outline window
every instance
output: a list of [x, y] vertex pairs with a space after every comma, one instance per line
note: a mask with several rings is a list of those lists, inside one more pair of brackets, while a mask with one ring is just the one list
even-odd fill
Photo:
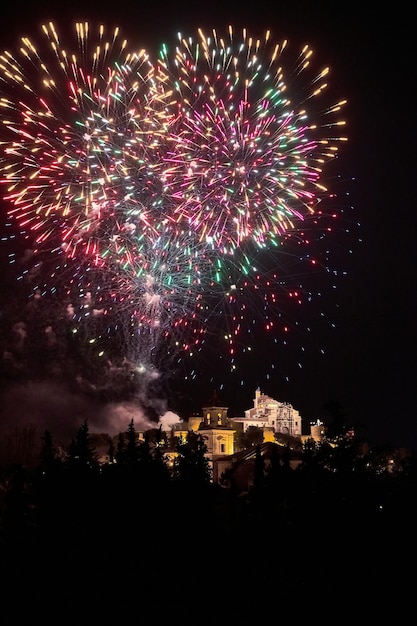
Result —
[[225, 453], [226, 452], [225, 448], [225, 444], [223, 443], [221, 443], [220, 446], [220, 451], [221, 453]]

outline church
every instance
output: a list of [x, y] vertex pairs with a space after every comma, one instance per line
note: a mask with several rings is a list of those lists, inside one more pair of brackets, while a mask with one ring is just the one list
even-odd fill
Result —
[[262, 392], [259, 387], [255, 392], [254, 404], [252, 408], [247, 409], [243, 417], [228, 418], [228, 407], [220, 404], [215, 396], [210, 404], [202, 408], [202, 415], [193, 415], [186, 421], [178, 422], [172, 426], [172, 436], [185, 438], [190, 430], [197, 432], [203, 436], [207, 449], [207, 456], [210, 462], [214, 482], [218, 482], [226, 471], [237, 468], [241, 471], [243, 464], [247, 467], [253, 465], [256, 449], [235, 451], [235, 444], [236, 436], [239, 431], [245, 432], [251, 425], [260, 428], [263, 432], [263, 442], [260, 453], [266, 457], [271, 453], [271, 446], [277, 445], [282, 453], [286, 447], [286, 443], [279, 443], [275, 435], [284, 435], [287, 440], [292, 442], [292, 459], [290, 464], [295, 468], [299, 462], [299, 453], [302, 441], [309, 437], [317, 438], [317, 433], [312, 430], [309, 436], [302, 436], [302, 419], [300, 414], [291, 404], [275, 400]]
[[251, 426], [255, 426], [264, 429], [270, 429], [274, 434], [278, 433], [301, 438], [302, 434], [302, 419], [300, 414], [291, 404], [275, 400], [261, 392], [259, 387], [255, 391], [254, 406], [246, 410], [244, 417], [238, 417], [231, 420], [235, 426], [240, 426], [244, 432]]

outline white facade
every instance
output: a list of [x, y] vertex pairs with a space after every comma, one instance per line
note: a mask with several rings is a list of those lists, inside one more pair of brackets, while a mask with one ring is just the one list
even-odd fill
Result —
[[302, 419], [299, 413], [291, 404], [277, 401], [266, 395], [261, 393], [259, 388], [255, 392], [254, 404], [253, 408], [245, 410], [245, 417], [239, 418], [233, 418], [232, 422], [241, 423], [244, 433], [249, 426], [255, 426], [261, 428], [271, 428], [276, 433], [280, 433], [298, 437], [301, 437], [302, 431]]

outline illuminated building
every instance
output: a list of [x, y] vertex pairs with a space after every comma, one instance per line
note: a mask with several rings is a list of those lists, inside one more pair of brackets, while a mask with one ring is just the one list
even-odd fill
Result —
[[253, 407], [245, 411], [245, 416], [230, 419], [231, 423], [245, 432], [251, 426], [255, 426], [262, 429], [266, 429], [273, 432], [302, 438], [302, 419], [299, 413], [291, 404], [275, 400], [264, 394], [257, 388], [255, 395]]

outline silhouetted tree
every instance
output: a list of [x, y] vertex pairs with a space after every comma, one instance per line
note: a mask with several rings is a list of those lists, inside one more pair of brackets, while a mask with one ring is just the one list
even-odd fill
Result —
[[40, 468], [45, 471], [48, 471], [54, 468], [59, 462], [56, 455], [56, 450], [53, 445], [52, 436], [49, 430], [45, 430], [42, 438], [42, 442], [40, 452]]
[[189, 431], [184, 442], [181, 438], [177, 443], [177, 456], [174, 461], [173, 474], [175, 480], [185, 483], [192, 484], [208, 484], [211, 480], [211, 469], [206, 455], [207, 451], [207, 446], [203, 437], [200, 433]]
[[[159, 486], [167, 485], [171, 478], [165, 453], [168, 443], [166, 433], [162, 431], [162, 426], [156, 429], [150, 429], [144, 433], [144, 443], [140, 448], [140, 457], [141, 461], [146, 460], [149, 469], [151, 481], [158, 483]], [[149, 445], [149, 449], [146, 456], [144, 454], [145, 450], [143, 447], [145, 443]]]
[[116, 462], [120, 465], [122, 465], [124, 461], [125, 455], [125, 448], [126, 450], [125, 442], [125, 438], [123, 433], [119, 433], [118, 436], [116, 451], [116, 456], [115, 454]]
[[169, 437], [167, 441], [168, 446], [173, 449], [176, 449], [177, 444], [178, 440], [178, 436], [175, 433], [175, 432], [174, 428], [171, 428], [170, 431]]
[[109, 459], [109, 463], [114, 463], [115, 459], [115, 448], [113, 439], [111, 438], [109, 443], [108, 454]]
[[138, 434], [135, 428], [133, 418], [132, 418], [129, 424], [125, 435], [126, 447], [124, 453], [124, 463], [130, 466], [134, 466], [138, 463], [139, 457], [139, 445]]
[[71, 442], [68, 452], [68, 465], [86, 468], [96, 468], [98, 464], [97, 460], [95, 447], [91, 440], [87, 419], [85, 420], [78, 430], [76, 435], [76, 439]]
[[261, 453], [261, 449], [259, 443], [256, 447], [255, 463], [254, 470], [254, 486], [253, 484], [255, 490], [262, 490], [264, 483], [264, 460]]
[[261, 513], [265, 482], [264, 468], [264, 461], [259, 443], [256, 447], [256, 451], [254, 465], [254, 473], [253, 484], [250, 490], [250, 499], [252, 506], [253, 513], [256, 517]]
[[238, 449], [246, 449], [255, 447], [259, 444], [263, 443], [263, 430], [256, 426], [249, 426], [245, 432], [239, 432], [236, 437], [236, 443]]
[[[275, 487], [282, 479], [283, 470], [282, 467], [281, 457], [279, 452], [280, 450], [278, 445], [274, 445], [271, 447], [270, 458], [270, 463], [268, 469], [266, 470], [267, 482], [270, 487]], [[289, 460], [288, 462], [288, 468], [289, 466]]]

